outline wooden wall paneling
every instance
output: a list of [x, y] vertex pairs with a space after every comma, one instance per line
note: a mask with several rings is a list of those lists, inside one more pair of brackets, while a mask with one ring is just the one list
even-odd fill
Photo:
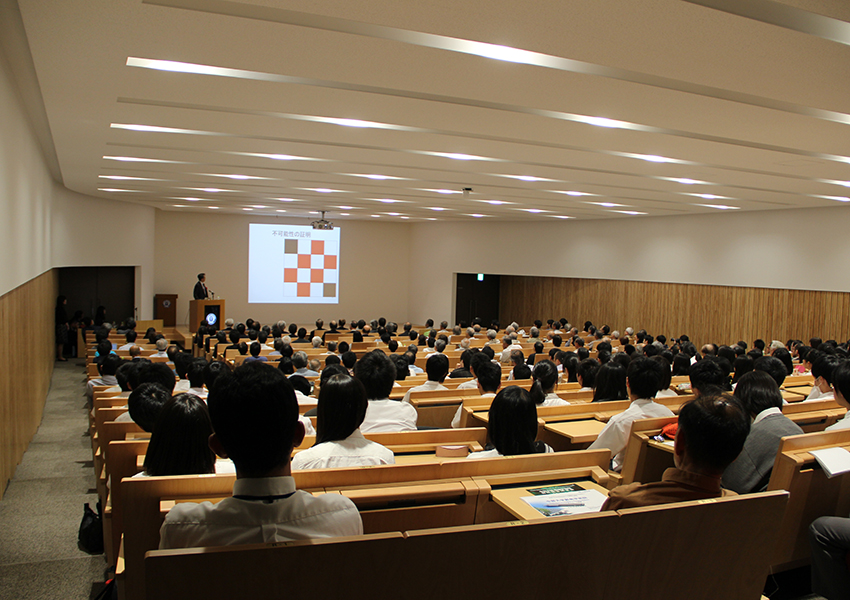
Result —
[[636, 330], [643, 328], [654, 334], [663, 333], [669, 338], [687, 333], [695, 344], [714, 343], [733, 343], [742, 338], [750, 344], [755, 338], [762, 338], [768, 343], [774, 339], [784, 342], [791, 337], [807, 341], [812, 336], [843, 341], [850, 338], [850, 293], [737, 287], [571, 278], [512, 276], [502, 276], [500, 304], [500, 322], [507, 323], [514, 320], [527, 324], [538, 318], [542, 319], [567, 317], [579, 329], [587, 319], [598, 325], [607, 324], [619, 331], [630, 325]]
[[57, 274], [52, 269], [0, 297], [0, 330], [7, 333], [16, 332], [24, 336], [25, 343], [0, 345], [0, 432], [0, 498], [40, 423], [52, 373], [55, 348], [54, 310], [57, 291]]

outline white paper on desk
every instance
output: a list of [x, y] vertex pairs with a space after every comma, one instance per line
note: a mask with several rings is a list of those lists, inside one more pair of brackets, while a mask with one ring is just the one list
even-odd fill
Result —
[[826, 473], [828, 478], [850, 471], [850, 453], [844, 448], [838, 447], [809, 451], [816, 459]]
[[522, 497], [521, 499], [546, 517], [572, 515], [599, 511], [608, 496], [596, 490], [582, 490], [557, 494]]

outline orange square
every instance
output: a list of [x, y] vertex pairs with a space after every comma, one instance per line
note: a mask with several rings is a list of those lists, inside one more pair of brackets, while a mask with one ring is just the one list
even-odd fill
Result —
[[311, 253], [320, 255], [324, 253], [324, 241], [313, 240], [311, 243]]
[[324, 269], [337, 269], [337, 257], [333, 255], [324, 255]]
[[310, 297], [310, 283], [297, 283], [297, 297]]
[[293, 268], [284, 268], [284, 282], [288, 282], [293, 283], [297, 281], [297, 269]]
[[298, 254], [298, 268], [311, 268], [311, 255], [307, 254]]
[[311, 283], [323, 283], [323, 269], [311, 269], [311, 277], [310, 279]]

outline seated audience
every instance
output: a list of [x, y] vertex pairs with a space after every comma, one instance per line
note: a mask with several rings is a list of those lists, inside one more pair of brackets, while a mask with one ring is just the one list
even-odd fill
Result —
[[536, 440], [538, 426], [536, 405], [527, 391], [517, 386], [509, 386], [500, 391], [494, 398], [489, 410], [488, 425], [488, 449], [469, 454], [468, 459], [476, 459], [553, 452], [550, 446]]
[[365, 418], [368, 402], [363, 384], [346, 374], [336, 374], [322, 383], [317, 410], [317, 432], [315, 446], [297, 453], [292, 460], [292, 469], [340, 468], [358, 466], [369, 466], [385, 464], [395, 464], [393, 452], [380, 444], [367, 440], [362, 434], [359, 428]]
[[820, 354], [812, 364], [811, 373], [815, 380], [813, 389], [805, 401], [834, 399], [834, 394], [832, 384], [832, 378], [833, 372], [842, 360], [837, 355], [824, 354]]
[[416, 430], [417, 411], [410, 403], [389, 399], [396, 376], [396, 370], [395, 366], [386, 354], [379, 350], [373, 350], [362, 357], [355, 365], [355, 376], [364, 386], [369, 402], [364, 420], [360, 428], [362, 432], [386, 432]]
[[268, 358], [259, 355], [262, 349], [260, 342], [252, 342], [249, 348], [250, 356], [243, 361], [246, 362], [267, 362]]
[[850, 551], [850, 519], [834, 516], [822, 516], [815, 520], [809, 528], [809, 538], [811, 549], [811, 591], [829, 600], [850, 600], [850, 570], [848, 566], [847, 558]]
[[577, 381], [581, 386], [580, 391], [593, 391], [595, 386], [596, 374], [601, 365], [595, 359], [585, 358], [578, 363], [577, 370]]
[[[217, 472], [215, 455], [209, 445], [209, 438], [213, 431], [207, 407], [203, 401], [193, 394], [183, 393], [169, 399], [161, 408], [144, 460], [144, 476], [167, 476], [174, 475], [207, 474]], [[234, 472], [224, 469], [219, 472]]]
[[691, 384], [691, 390], [696, 397], [704, 393], [711, 393], [728, 391], [731, 386], [728, 374], [724, 373], [723, 368], [714, 360], [706, 358], [691, 365], [689, 372], [689, 376]]
[[[485, 360], [477, 365], [477, 371], [478, 377], [475, 382], [482, 398], [487, 397], [495, 397], [501, 384], [501, 370], [498, 365], [488, 360]], [[451, 424], [452, 428], [460, 428], [463, 410], [462, 402], [458, 407]]]
[[825, 429], [831, 431], [850, 428], [850, 361], [843, 360], [833, 369], [832, 378], [835, 401], [842, 407], [848, 409], [848, 412], [838, 421]]
[[303, 376], [304, 377], [315, 377], [319, 375], [318, 371], [311, 370], [308, 366], [308, 355], [303, 351], [296, 351], [292, 357], [292, 364], [295, 370], [294, 374]]
[[187, 374], [189, 385], [188, 392], [197, 396], [203, 400], [207, 399], [209, 386], [205, 388], [206, 378], [206, 371], [208, 364], [206, 360], [202, 358], [193, 358], [188, 365]]
[[617, 362], [611, 361], [600, 367], [596, 375], [596, 386], [594, 391], [593, 402], [624, 400], [628, 398], [626, 382], [626, 367], [624, 367]]
[[721, 489], [721, 478], [725, 470], [741, 452], [750, 429], [749, 418], [740, 403], [728, 394], [717, 394], [713, 392], [704, 394], [683, 406], [680, 412], [674, 450], [674, 462], [676, 466], [665, 471], [660, 482], [643, 484], [639, 482], [617, 487], [610, 491], [602, 510], [609, 510], [713, 498], [735, 493]]
[[672, 412], [666, 406], [653, 402], [664, 378], [663, 367], [657, 362], [645, 357], [640, 357], [632, 360], [627, 371], [627, 388], [631, 404], [624, 412], [612, 416], [598, 437], [589, 448], [594, 450], [602, 448], [610, 449], [612, 456], [612, 470], [619, 472], [622, 467], [623, 455], [633, 421], [640, 419], [673, 416]]
[[158, 383], [142, 383], [131, 392], [128, 401], [128, 411], [115, 419], [121, 422], [133, 421], [144, 431], [149, 433], [153, 431], [162, 408], [171, 397], [171, 393]]
[[108, 386], [112, 387], [118, 385], [118, 381], [116, 377], [116, 373], [118, 369], [124, 362], [117, 354], [107, 354], [97, 366], [100, 377], [91, 379], [87, 382], [85, 394], [89, 401], [89, 405], [91, 405], [95, 386]]
[[313, 495], [296, 489], [291, 473], [290, 458], [293, 448], [303, 441], [304, 430], [298, 419], [298, 406], [291, 386], [283, 374], [268, 365], [249, 363], [219, 377], [209, 397], [209, 411], [215, 433], [210, 437], [210, 445], [217, 455], [231, 458], [237, 467], [233, 496], [216, 503], [180, 503], [168, 513], [160, 531], [160, 548], [172, 548], [272, 542], [363, 534], [362, 522], [358, 510], [350, 499], [336, 494]]
[[131, 346], [135, 345], [137, 337], [137, 332], [132, 329], [126, 332], [125, 337], [126, 343], [118, 348], [118, 350], [129, 350]]
[[[735, 389], [734, 397], [739, 400], [752, 420], [750, 431], [740, 455], [725, 471], [722, 479], [723, 487], [741, 494], [766, 490], [780, 443], [781, 437], [802, 434], [802, 429], [781, 413], [783, 401], [781, 393], [773, 378], [767, 373], [760, 371], [754, 371], [742, 376]], [[769, 358], [763, 356], [759, 361]]]
[[168, 342], [165, 338], [161, 338], [156, 340], [155, 346], [157, 351], [150, 356], [154, 357], [167, 357]]
[[410, 402], [411, 393], [421, 391], [445, 390], [449, 389], [442, 385], [448, 373], [449, 365], [448, 358], [442, 354], [434, 353], [427, 359], [426, 366], [427, 380], [424, 384], [410, 388], [404, 395], [403, 402]]
[[555, 364], [549, 360], [544, 360], [537, 363], [532, 370], [532, 377], [533, 383], [530, 392], [530, 396], [537, 406], [542, 407], [567, 405], [570, 403], [558, 396], [555, 392], [558, 382], [559, 375]]

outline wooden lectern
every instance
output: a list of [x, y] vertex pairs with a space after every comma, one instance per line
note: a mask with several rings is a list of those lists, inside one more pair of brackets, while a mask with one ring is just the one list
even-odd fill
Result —
[[163, 322], [163, 326], [170, 327], [176, 326], [176, 309], [178, 294], [155, 294], [154, 319], [161, 319]]
[[222, 298], [216, 300], [194, 300], [190, 301], [189, 330], [193, 333], [197, 332], [199, 326], [201, 321], [208, 313], [218, 311], [216, 325], [217, 329], [222, 329], [225, 318], [225, 302]]

